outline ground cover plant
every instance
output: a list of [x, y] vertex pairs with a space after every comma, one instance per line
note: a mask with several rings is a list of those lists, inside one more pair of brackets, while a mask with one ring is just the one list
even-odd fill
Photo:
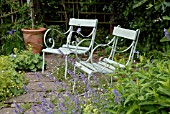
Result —
[[24, 45], [22, 35], [18, 27], [16, 29], [10, 30], [9, 30], [5, 33], [3, 34], [0, 40], [0, 41], [2, 44], [2, 46], [0, 48], [0, 53], [4, 55], [8, 55], [12, 53], [13, 53], [13, 49], [16, 48], [19, 50], [23, 50], [24, 49]]
[[[148, 59], [143, 56], [139, 56], [138, 61], [125, 69], [117, 69], [114, 74], [108, 75], [108, 76], [96, 74], [93, 75], [90, 81], [88, 81], [87, 76], [79, 71], [76, 75], [71, 69], [67, 72], [71, 75], [67, 79], [63, 80], [64, 78], [63, 73], [59, 71], [63, 70], [63, 66], [57, 67], [58, 68], [54, 74], [48, 74], [49, 79], [54, 83], [54, 88], [48, 91], [48, 88], [44, 87], [40, 84], [38, 87], [45, 91], [46, 95], [39, 94], [40, 101], [38, 103], [32, 104], [31, 109], [33, 113], [39, 112], [52, 114], [56, 114], [60, 113], [65, 114], [69, 113], [74, 114], [101, 114], [99, 113], [106, 114], [134, 114], [138, 113], [141, 114], [145, 113], [152, 114], [168, 114], [170, 111], [170, 67], [170, 63], [169, 56], [163, 56], [164, 59]], [[13, 110], [16, 114], [20, 113], [24, 113], [24, 111], [20, 106], [16, 104], [16, 108]], [[74, 64], [74, 59], [69, 59], [73, 66]], [[41, 75], [36, 74], [35, 76], [38, 78], [42, 78]], [[31, 95], [29, 90], [25, 86], [25, 90]], [[76, 84], [77, 85], [73, 86], [73, 81], [76, 80]], [[114, 82], [110, 83], [111, 76]], [[33, 96], [31, 97], [37, 101]], [[47, 100], [48, 97], [51, 100]]]
[[23, 84], [27, 83], [26, 82], [24, 78], [24, 73], [20, 72], [17, 72], [14, 67], [14, 64], [10, 61], [10, 57], [8, 56], [0, 56], [0, 88], [1, 86], [0, 91], [0, 101], [1, 103], [5, 101], [5, 100], [14, 96], [18, 96], [22, 94], [25, 90], [23, 88]]
[[114, 73], [115, 78], [118, 78], [117, 83], [115, 83], [115, 88], [120, 92], [121, 96], [121, 98], [125, 101], [116, 107], [112, 104], [110, 108], [111, 108], [115, 109], [116, 113], [129, 113], [127, 114], [136, 113], [148, 113], [157, 114], [155, 113], [168, 114], [170, 111], [170, 81], [169, 83], [170, 77], [170, 67], [169, 65], [170, 61], [168, 60], [152, 60], [146, 59], [145, 61], [143, 57], [141, 57], [141, 63], [135, 64], [134, 68], [129, 68], [122, 70], [118, 70], [115, 75]]
[[36, 71], [41, 69], [42, 67], [42, 56], [41, 58], [40, 54], [34, 54], [33, 55], [31, 46], [28, 46], [28, 50], [21, 50], [21, 51], [16, 48], [14, 48], [14, 55], [12, 55], [11, 60], [13, 62], [14, 66], [17, 71]]
[[8, 55], [10, 56], [6, 56], [4, 55], [0, 56], [0, 93], [0, 107], [5, 105], [3, 103], [3, 102], [8, 99], [12, 97], [21, 95], [21, 94], [25, 93], [25, 90], [23, 89], [23, 85], [27, 84], [27, 79], [24, 78], [25, 72], [26, 71], [36, 71], [40, 69], [41, 69], [42, 65], [42, 57], [38, 54], [33, 54], [32, 51], [31, 47], [28, 48], [30, 49], [21, 51], [16, 48], [14, 48], [14, 54]]

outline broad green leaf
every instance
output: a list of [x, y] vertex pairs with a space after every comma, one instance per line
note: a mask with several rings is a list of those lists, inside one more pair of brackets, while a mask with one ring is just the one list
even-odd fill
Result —
[[141, 86], [140, 90], [142, 93], [144, 89], [145, 91], [145, 88], [149, 87], [147, 86], [152, 86], [151, 83], [153, 82], [149, 82], [147, 83], [141, 84]]
[[125, 100], [124, 105], [125, 107], [126, 104], [127, 103], [131, 100], [133, 100], [130, 98], [135, 98], [136, 93], [134, 93], [130, 94]]
[[148, 109], [149, 111], [145, 114], [156, 114], [154, 113], [158, 112], [159, 108], [155, 108], [155, 107], [151, 109], [149, 107]]
[[143, 110], [145, 110], [145, 114], [153, 114], [153, 112], [155, 112], [157, 110], [154, 105], [142, 105], [141, 108]]
[[135, 104], [130, 107], [129, 108], [129, 109], [126, 114], [132, 114], [133, 111], [137, 109], [138, 109], [138, 105], [136, 104]]
[[168, 97], [164, 97], [162, 98], [158, 98], [158, 104], [165, 107], [170, 107], [170, 99], [166, 98]]
[[33, 70], [35, 67], [34, 63], [33, 65], [32, 63], [29, 67], [29, 69]]
[[144, 75], [140, 72], [134, 72], [133, 75], [140, 78], [147, 79], [149, 78], [145, 75]]
[[117, 112], [113, 110], [106, 109], [106, 111], [112, 113], [112, 114], [116, 114]]
[[142, 101], [144, 100], [144, 96], [139, 96], [138, 99]]
[[149, 0], [142, 0], [137, 3], [133, 5], [133, 9], [139, 7], [144, 4], [144, 3], [148, 1]]
[[168, 16], [163, 16], [163, 18], [162, 16], [163, 20], [170, 20], [170, 17]]
[[161, 114], [168, 114], [168, 112], [164, 110], [161, 110]]
[[160, 87], [159, 86], [158, 91], [163, 93], [169, 96], [170, 96], [170, 89], [165, 87], [163, 88], [164, 87]]
[[167, 79], [166, 83], [165, 81], [158, 81], [158, 83], [160, 83], [164, 86], [169, 88], [170, 90], [170, 79]]
[[165, 42], [170, 41], [167, 37], [162, 37], [164, 38], [160, 39], [160, 42]]
[[147, 6], [146, 10], [147, 8], [147, 10], [150, 9], [153, 5], [151, 3]]
[[157, 104], [157, 102], [151, 101], [147, 101], [139, 103], [139, 105], [150, 105]]
[[164, 3], [166, 6], [170, 7], [170, 2], [164, 2]]
[[162, 5], [162, 2], [161, 2], [159, 3], [158, 3], [154, 6], [155, 10], [159, 10]]

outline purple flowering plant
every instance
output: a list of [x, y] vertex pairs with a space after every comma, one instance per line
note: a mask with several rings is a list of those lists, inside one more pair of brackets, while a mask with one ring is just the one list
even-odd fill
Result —
[[[102, 97], [104, 89], [102, 90], [99, 85], [100, 85], [98, 79], [95, 78], [97, 77], [92, 78], [90, 83], [87, 83], [87, 77], [82, 74], [78, 75], [75, 75], [72, 71], [68, 71], [71, 72], [70, 75], [73, 75], [72, 78], [77, 78], [77, 84], [76, 88], [74, 92], [72, 90], [72, 86], [70, 86], [69, 81], [60, 81], [56, 78], [51, 75], [48, 75], [49, 79], [53, 82], [54, 86], [54, 87], [51, 91], [50, 95], [48, 95], [48, 93], [46, 93], [47, 95], [38, 94], [39, 100], [36, 104], [36, 102], [31, 106], [31, 112], [35, 114], [39, 111], [39, 112], [51, 114], [60, 114], [58, 113], [66, 114], [71, 112], [75, 114], [84, 113], [85, 113], [90, 110], [91, 114], [93, 112], [98, 112], [99, 108], [96, 108], [100, 106], [101, 108], [104, 107], [99, 105], [101, 105], [105, 102], [104, 97]], [[18, 104], [14, 110], [15, 114], [25, 112]], [[37, 100], [35, 97], [35, 95], [31, 95], [31, 91], [24, 85], [25, 90], [30, 94], [30, 96], [34, 101], [38, 101]], [[41, 91], [45, 92], [44, 90], [48, 89], [46, 88], [42, 88], [43, 84], [42, 83], [38, 83], [38, 84], [36, 87], [40, 89]], [[36, 76], [38, 80], [41, 81], [42, 77], [42, 76], [36, 73], [35, 74], [35, 78]], [[95, 82], [95, 89], [92, 85], [93, 82]], [[49, 100], [46, 100], [46, 98], [50, 98], [50, 102]], [[90, 105], [90, 104], [93, 104], [91, 108]], [[72, 83], [71, 80], [70, 83]]]
[[[32, 113], [36, 114], [37, 112], [49, 114], [66, 114], [70, 113], [77, 114], [86, 114], [90, 113], [94, 114], [103, 113], [107, 113], [107, 109], [110, 108], [107, 103], [111, 102], [108, 100], [108, 96], [112, 98], [114, 102], [113, 103], [112, 107], [115, 103], [115, 105], [122, 103], [121, 93], [117, 90], [113, 90], [113, 86], [114, 85], [110, 84], [109, 83], [108, 79], [110, 79], [109, 75], [107, 80], [105, 75], [99, 76], [95, 76], [97, 75], [93, 74], [89, 81], [87, 75], [83, 74], [79, 71], [73, 72], [72, 68], [68, 70], [69, 78], [65, 79], [64, 80], [64, 75], [58, 74], [61, 69], [64, 69], [64, 67], [60, 67], [59, 70], [57, 66], [57, 71], [58, 73], [51, 73], [46, 75], [53, 84], [53, 88], [49, 92], [49, 88], [45, 87], [41, 81], [43, 76], [36, 73], [35, 72], [35, 76], [39, 82], [36, 87], [39, 91], [45, 92], [45, 95], [41, 94], [38, 94], [38, 100], [35, 96], [37, 96], [37, 95], [32, 95], [31, 91], [24, 85], [24, 89], [27, 91], [31, 98], [35, 101], [30, 108]], [[14, 110], [15, 114], [25, 112], [18, 104]], [[74, 66], [74, 59], [70, 58], [70, 55], [68, 58], [69, 63]], [[108, 88], [112, 89], [113, 91], [114, 92], [108, 91]], [[76, 81], [75, 85], [73, 84], [75, 79]], [[64, 59], [65, 55], [61, 54]], [[63, 77], [63, 79], [60, 78]], [[64, 65], [59, 65], [62, 66]]]
[[12, 50], [15, 48], [18, 48], [20, 50], [24, 49], [23, 37], [22, 39], [21, 34], [21, 32], [16, 29], [11, 29], [13, 30], [8, 30], [5, 35], [4, 33], [1, 38], [2, 45], [3, 49], [2, 51], [3, 55], [5, 55], [12, 54]]
[[164, 28], [163, 32], [164, 30], [164, 37], [159, 41], [161, 42], [170, 41], [170, 28], [168, 29]]
[[11, 35], [15, 32], [17, 31], [15, 30], [10, 30], [6, 32], [9, 33]]

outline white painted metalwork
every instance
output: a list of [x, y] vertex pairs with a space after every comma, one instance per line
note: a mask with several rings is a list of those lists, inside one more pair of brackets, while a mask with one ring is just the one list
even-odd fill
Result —
[[[86, 54], [88, 52], [92, 51], [95, 38], [96, 32], [98, 21], [97, 19], [80, 19], [70, 18], [69, 22], [69, 26], [70, 26], [68, 31], [64, 33], [62, 33], [59, 31], [55, 29], [52, 30], [55, 30], [57, 33], [62, 34], [68, 34], [67, 36], [67, 40], [66, 44], [63, 44], [62, 47], [61, 47], [57, 49], [54, 48], [55, 43], [53, 38], [48, 38], [48, 40], [52, 45], [53, 46], [48, 46], [46, 42], [47, 38], [47, 34], [53, 29], [49, 29], [45, 32], [44, 37], [44, 43], [47, 48], [42, 50], [43, 54], [43, 58], [42, 73], [44, 73], [45, 52], [46, 53], [60, 54], [64, 54], [65, 56], [65, 79], [67, 74], [68, 60], [68, 55], [72, 53], [77, 55], [80, 54]], [[83, 37], [82, 40], [78, 41], [71, 42], [72, 34], [75, 32], [79, 34], [79, 35]], [[86, 36], [81, 33], [81, 28], [82, 28], [85, 27], [92, 28], [92, 30], [90, 34]], [[90, 45], [87, 47], [82, 46], [81, 44], [85, 42], [85, 41], [89, 40], [90, 41]], [[74, 31], [74, 27], [79, 27], [77, 31]], [[77, 57], [78, 59], [78, 56]]]
[[[139, 29], [135, 30], [133, 30], [122, 28], [119, 26], [115, 27], [114, 27], [112, 35], [113, 35], [113, 37], [111, 41], [106, 44], [98, 44], [92, 51], [89, 57], [88, 61], [76, 61], [74, 70], [75, 72], [77, 68], [88, 74], [89, 78], [91, 77], [93, 73], [98, 73], [107, 74], [114, 73], [115, 68], [117, 67], [124, 68], [128, 65], [130, 61], [132, 61], [136, 48], [136, 47], [138, 40], [140, 32], [140, 30]], [[107, 57], [101, 57], [98, 62], [93, 62], [93, 58], [94, 52], [99, 47], [105, 47], [108, 46], [111, 48], [110, 55]], [[125, 64], [119, 63], [118, 61], [114, 60], [115, 56], [116, 53], [120, 53], [129, 54], [127, 59], [125, 62]], [[122, 50], [118, 50], [120, 45], [118, 44], [121, 43], [121, 40], [128, 40], [130, 44], [127, 47], [127, 44], [123, 44], [126, 45], [126, 48]]]

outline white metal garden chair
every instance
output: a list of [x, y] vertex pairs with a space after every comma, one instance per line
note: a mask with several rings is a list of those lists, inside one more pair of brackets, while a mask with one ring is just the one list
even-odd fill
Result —
[[[88, 61], [76, 61], [75, 63], [75, 67], [74, 72], [77, 68], [88, 74], [88, 78], [89, 80], [93, 73], [97, 73], [108, 74], [114, 73], [116, 67], [118, 67], [123, 68], [127, 66], [133, 58], [138, 40], [139, 34], [140, 34], [140, 30], [139, 29], [135, 30], [133, 30], [122, 28], [119, 26], [115, 27], [114, 27], [112, 35], [113, 35], [113, 38], [106, 44], [98, 44], [92, 51], [89, 57]], [[93, 60], [94, 50], [95, 52], [97, 48], [102, 47], [106, 47], [107, 45], [110, 49], [111, 47], [110, 55], [107, 57], [99, 57], [101, 58], [97, 61], [99, 62], [93, 62]], [[117, 55], [118, 54], [126, 54], [127, 56], [125, 57], [128, 57], [123, 59], [125, 59], [124, 64], [119, 62], [119, 61], [115, 59]], [[126, 41], [126, 43], [124, 43], [122, 42]], [[123, 48], [122, 45], [122, 43], [123, 44]]]
[[[65, 56], [65, 79], [66, 77], [68, 68], [68, 55], [73, 53], [73, 54], [77, 53], [78, 54], [86, 54], [88, 52], [92, 51], [95, 38], [96, 32], [98, 21], [97, 19], [80, 19], [70, 18], [69, 22], [69, 26], [70, 26], [68, 30], [64, 33], [61, 32], [55, 29], [55, 30], [57, 33], [67, 35], [67, 39], [66, 44], [63, 44], [62, 47], [61, 47], [57, 49], [54, 48], [55, 43], [53, 38], [48, 38], [47, 35], [52, 29], [49, 29], [45, 32], [44, 37], [44, 43], [47, 48], [42, 50], [43, 54], [43, 58], [42, 73], [44, 73], [45, 55], [45, 53], [62, 54], [66, 55]], [[81, 28], [84, 28], [82, 27], [92, 29], [89, 35], [86, 35], [86, 36], [81, 33]], [[80, 35], [82, 40], [78, 39], [77, 41], [72, 41], [73, 33], [76, 33]], [[87, 41], [88, 41], [90, 42], [88, 46], [82, 46], [81, 44]], [[47, 41], [52, 43], [52, 45], [50, 48], [46, 42]], [[75, 30], [75, 27], [79, 29]]]

